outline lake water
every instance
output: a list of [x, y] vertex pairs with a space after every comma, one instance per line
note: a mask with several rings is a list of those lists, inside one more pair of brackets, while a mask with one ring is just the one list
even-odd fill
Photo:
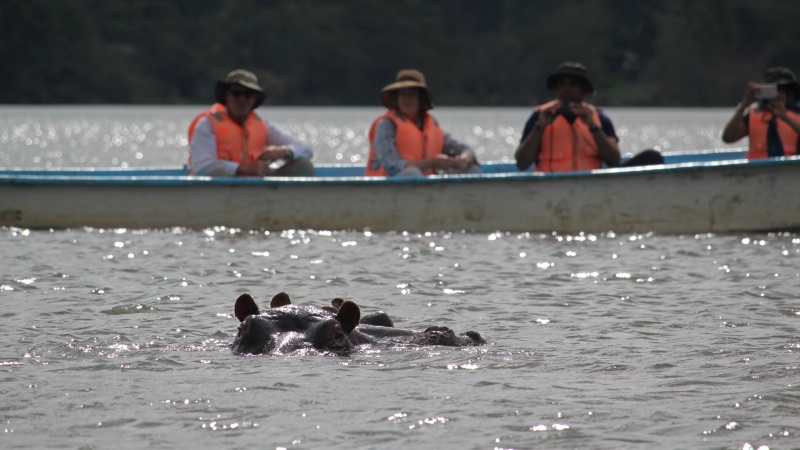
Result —
[[[0, 227], [0, 448], [370, 448], [520, 449], [541, 448], [672, 448], [779, 449], [800, 447], [800, 238], [792, 233], [703, 235], [511, 233], [406, 232], [375, 233], [353, 230], [163, 230], [103, 229], [33, 230]], [[200, 107], [0, 107], [0, 167], [166, 166], [183, 164], [187, 155], [185, 127]], [[263, 305], [280, 290], [290, 293], [296, 303], [321, 305], [338, 296], [353, 299], [367, 311], [386, 310], [400, 327], [419, 329], [435, 324], [480, 332], [491, 344], [475, 348], [415, 347], [371, 347], [344, 357], [303, 355], [240, 357], [229, 353], [238, 322], [232, 315], [233, 301], [248, 291]], [[656, 146], [667, 152], [722, 146], [718, 136], [732, 109], [608, 109], [626, 152]], [[378, 108], [267, 108], [260, 113], [315, 147], [317, 163], [363, 162], [367, 152], [366, 131]], [[475, 148], [482, 161], [512, 158], [528, 108], [435, 109], [444, 129]]]
[[[188, 157], [186, 130], [189, 122], [203, 107], [128, 106], [110, 107], [87, 106], [23, 107], [0, 106], [0, 167], [107, 167], [172, 166], [185, 164]], [[656, 148], [665, 152], [726, 147], [732, 146], [721, 142], [720, 134], [733, 109], [607, 108], [607, 112], [616, 126], [622, 153], [631, 154], [646, 148]], [[258, 112], [284, 131], [312, 145], [315, 151], [315, 163], [365, 163], [368, 151], [367, 132], [371, 123], [384, 110], [366, 107], [338, 108], [262, 107]], [[513, 154], [519, 142], [524, 124], [531, 112], [531, 108], [435, 108], [434, 113], [446, 132], [474, 149], [481, 161], [513, 160]]]

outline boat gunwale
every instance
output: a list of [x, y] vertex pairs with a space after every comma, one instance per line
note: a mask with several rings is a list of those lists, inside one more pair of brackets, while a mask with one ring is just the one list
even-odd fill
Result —
[[159, 175], [90, 175], [94, 170], [87, 170], [87, 175], [58, 175], [57, 170], [53, 175], [37, 171], [16, 173], [0, 171], [0, 185], [110, 185], [143, 186], [299, 186], [334, 185], [339, 184], [354, 185], [405, 185], [455, 183], [467, 183], [501, 181], [538, 181], [572, 179], [605, 179], [609, 177], [618, 177], [675, 173], [738, 168], [753, 168], [800, 164], [800, 155], [759, 160], [736, 159], [732, 160], [675, 163], [671, 164], [617, 168], [607, 168], [590, 171], [554, 173], [524, 172], [506, 172], [454, 175], [436, 175], [414, 178], [369, 177], [359, 176], [270, 177], [258, 178], [215, 177], [184, 175], [179, 176]]

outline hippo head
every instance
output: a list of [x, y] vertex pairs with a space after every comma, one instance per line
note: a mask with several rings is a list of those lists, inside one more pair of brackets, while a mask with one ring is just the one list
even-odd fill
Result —
[[234, 313], [240, 322], [237, 335], [232, 345], [233, 352], [239, 354], [286, 353], [306, 349], [325, 352], [344, 353], [351, 351], [354, 345], [348, 335], [360, 322], [360, 308], [353, 302], [343, 301], [335, 313], [317, 307], [292, 305], [289, 296], [283, 292], [273, 297], [269, 309], [261, 311], [250, 294], [243, 294], [235, 302]]
[[428, 328], [412, 337], [412, 343], [418, 345], [431, 345], [454, 346], [463, 347], [461, 346], [468, 346], [483, 345], [487, 343], [477, 331], [469, 331], [463, 334], [458, 335], [451, 329], [447, 327], [437, 326], [428, 327]]

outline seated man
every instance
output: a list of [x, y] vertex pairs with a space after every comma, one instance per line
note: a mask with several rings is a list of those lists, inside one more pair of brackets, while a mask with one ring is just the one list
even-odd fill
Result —
[[620, 163], [621, 157], [614, 127], [609, 118], [599, 109], [582, 101], [585, 95], [594, 93], [594, 89], [585, 66], [579, 63], [565, 62], [558, 66], [557, 70], [547, 77], [547, 89], [556, 94], [556, 99], [548, 103], [537, 106], [525, 125], [520, 145], [514, 154], [519, 170], [528, 170], [534, 163], [536, 172], [559, 172], [592, 170], [601, 168], [604, 162], [608, 167], [629, 166], [651, 164], [663, 164], [663, 159], [660, 154], [654, 150], [643, 151], [624, 163]]
[[365, 176], [378, 176], [419, 177], [432, 174], [464, 174], [481, 172], [474, 152], [470, 148], [454, 139], [440, 128], [438, 122], [428, 111], [433, 108], [432, 95], [421, 72], [411, 69], [398, 71], [396, 82], [382, 88], [381, 100], [387, 111], [372, 122], [369, 132], [370, 151]]
[[[287, 135], [260, 118], [254, 111], [267, 97], [253, 73], [243, 70], [234, 70], [222, 81], [217, 82], [215, 95], [217, 103], [196, 117], [189, 127], [190, 163], [191, 174], [213, 176], [312, 176], [315, 172], [310, 160], [313, 155], [311, 148]], [[281, 159], [286, 163], [275, 170], [270, 169], [270, 164]]]
[[768, 68], [762, 78], [762, 86], [752, 82], [747, 84], [742, 102], [738, 105], [734, 114], [723, 131], [722, 140], [727, 143], [733, 143], [749, 135], [749, 148], [747, 159], [759, 159], [799, 154], [800, 116], [800, 85], [791, 71], [783, 67]]

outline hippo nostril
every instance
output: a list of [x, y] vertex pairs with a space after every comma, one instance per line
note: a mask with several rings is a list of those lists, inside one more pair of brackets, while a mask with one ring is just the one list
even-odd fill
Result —
[[446, 332], [451, 331], [451, 329], [447, 327], [441, 326], [432, 326], [425, 329], [424, 332]]
[[346, 348], [347, 346], [346, 342], [347, 338], [342, 330], [336, 330], [332, 338], [331, 348], [340, 349]]

